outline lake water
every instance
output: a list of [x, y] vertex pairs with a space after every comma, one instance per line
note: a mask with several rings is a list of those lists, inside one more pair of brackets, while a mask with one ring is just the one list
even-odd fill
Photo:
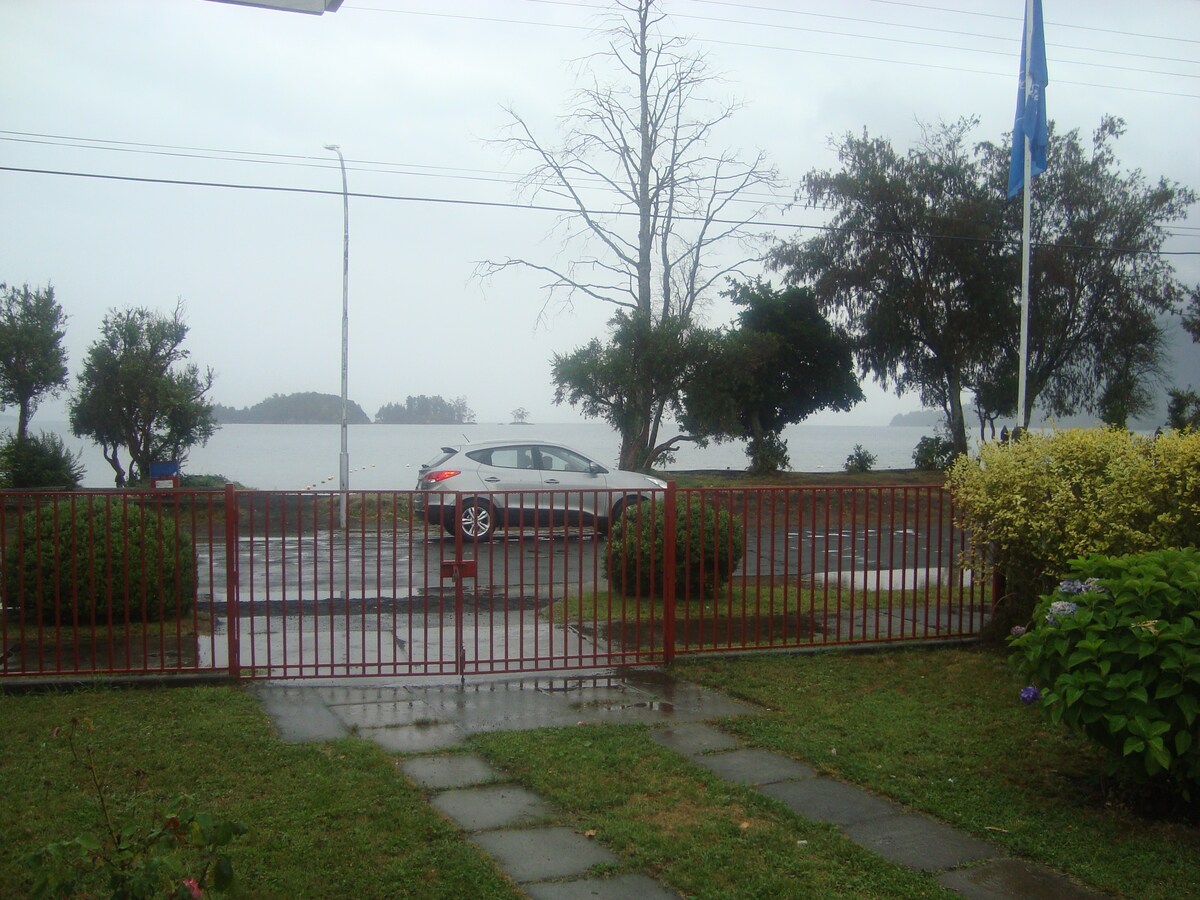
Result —
[[[535, 425], [481, 424], [458, 426], [414, 425], [351, 425], [348, 430], [351, 490], [411, 489], [415, 484], [419, 466], [433, 457], [440, 447], [490, 439], [545, 440], [566, 444], [606, 465], [615, 465], [619, 447], [619, 435], [602, 422]], [[185, 474], [218, 474], [251, 487], [267, 490], [338, 489], [339, 425], [263, 425], [233, 424], [222, 426], [206, 446], [193, 448], [184, 467]], [[793, 470], [806, 472], [841, 471], [847, 457], [858, 443], [877, 457], [876, 469], [911, 469], [913, 450], [922, 436], [933, 433], [931, 428], [904, 426], [830, 426], [800, 424], [784, 430]], [[697, 448], [685, 443], [667, 470], [721, 469], [744, 470], [748, 464], [742, 441]], [[69, 447], [82, 453], [85, 487], [112, 487], [113, 473], [96, 445], [73, 437], [66, 422], [33, 420], [32, 430], [58, 433]]]

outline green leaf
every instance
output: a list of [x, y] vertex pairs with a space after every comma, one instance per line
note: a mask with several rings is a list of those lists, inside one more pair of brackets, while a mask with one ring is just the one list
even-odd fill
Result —
[[1155, 692], [1155, 700], [1167, 699], [1182, 693], [1182, 685], [1178, 682], [1160, 681], [1159, 685]]
[[1122, 752], [1124, 756], [1128, 756], [1133, 753], [1141, 753], [1145, 748], [1145, 742], [1141, 739], [1135, 736], [1130, 736], [1125, 740]]
[[1180, 730], [1176, 732], [1174, 741], [1176, 756], [1183, 757], [1191, 747], [1193, 743], [1191, 732]]

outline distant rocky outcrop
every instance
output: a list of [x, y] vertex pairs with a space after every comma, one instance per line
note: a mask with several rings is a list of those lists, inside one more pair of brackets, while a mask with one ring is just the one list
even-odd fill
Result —
[[924, 427], [934, 426], [940, 423], [944, 417], [940, 411], [933, 409], [922, 409], [898, 414], [893, 417], [888, 425], [893, 426]]
[[[252, 406], [239, 409], [215, 404], [214, 411], [217, 422], [223, 424], [340, 424], [342, 415], [341, 396], [312, 392], [285, 395], [276, 394]], [[349, 424], [371, 424], [371, 419], [357, 403], [349, 401], [347, 405], [346, 419]]]

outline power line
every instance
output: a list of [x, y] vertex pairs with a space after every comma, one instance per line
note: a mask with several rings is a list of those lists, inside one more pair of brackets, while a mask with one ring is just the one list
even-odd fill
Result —
[[[324, 189], [284, 186], [157, 178], [20, 167], [0, 166], [0, 171], [147, 184], [228, 189], [232, 190], [343, 197], [343, 192]], [[574, 214], [579, 211], [575, 207], [438, 197], [350, 192], [349, 197], [396, 202], [406, 202]], [[741, 220], [683, 215], [675, 215], [674, 221], [708, 222], [719, 224], [802, 230], [827, 231], [835, 230], [835, 226], [765, 221], [754, 222]], [[1200, 251], [1132, 251], [1108, 246], [1073, 244], [1060, 246], [1083, 251], [1162, 256], [1200, 256]], [[1001, 240], [938, 234], [922, 234], [918, 237], [1010, 246], [1018, 245], [1018, 240]], [[613, 209], [591, 212], [595, 216], [632, 217], [640, 214], [635, 210]], [[853, 229], [865, 234], [909, 234], [905, 230]]]
[[[129, 153], [177, 158], [323, 169], [338, 169], [324, 157], [217, 148], [208, 148], [13, 131], [0, 129], [0, 141], [77, 149]], [[511, 186], [519, 185], [526, 177], [505, 171], [430, 165], [402, 162], [349, 159], [348, 171], [378, 174], [438, 178], [500, 184]], [[744, 199], [734, 198], [737, 203], [761, 202], [783, 204], [790, 201], [791, 190], [782, 192], [746, 191]], [[608, 188], [601, 178], [581, 179], [592, 188]]]
[[[713, 38], [695, 38], [703, 43], [852, 60], [859, 62], [872, 62], [996, 77], [1011, 78], [1012, 72], [1001, 72], [859, 54]], [[361, 11], [401, 15], [582, 31], [593, 33], [597, 30], [590, 26], [457, 13], [432, 12], [420, 10], [401, 10], [367, 6], [354, 6], [349, 8]], [[841, 36], [903, 44], [914, 44], [959, 52], [1011, 56], [999, 51], [983, 50], [917, 42], [900, 39], [859, 35], [802, 28], [798, 26], [765, 26], [778, 27], [827, 35], [832, 34]], [[1200, 99], [1200, 94], [1137, 87], [1121, 84], [1100, 84], [1056, 77], [1055, 84], [1090, 87], [1193, 99]], [[1056, 60], [1056, 64], [1079, 65], [1169, 77], [1200, 78], [1200, 75], [1139, 69], [1082, 61]], [[567, 6], [587, 8], [584, 4], [562, 4]], [[554, 0], [533, 0], [533, 2], [554, 2]], [[761, 24], [737, 20], [742, 24]]]

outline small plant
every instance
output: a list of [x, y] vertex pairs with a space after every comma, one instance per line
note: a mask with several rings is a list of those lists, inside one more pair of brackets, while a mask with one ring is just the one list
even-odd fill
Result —
[[[712, 591], [725, 582], [740, 563], [744, 547], [744, 531], [726, 509], [717, 509], [712, 502], [704, 503], [699, 495], [680, 494], [676, 496], [675, 555], [675, 593], [677, 597], [696, 597]], [[613, 525], [605, 561], [607, 577], [617, 591], [627, 596], [663, 596], [664, 587], [665, 504], [661, 499], [629, 507]]]
[[[100, 769], [90, 742], [80, 742], [81, 733], [91, 734], [95, 728], [89, 719], [73, 719], [67, 728], [56, 727], [51, 733], [54, 738], [66, 737], [73, 763], [84, 772], [87, 789], [97, 797], [100, 832], [84, 833], [71, 840], [51, 843], [28, 858], [35, 878], [32, 896], [36, 898], [91, 897], [102, 891], [121, 899], [170, 897], [191, 900], [205, 896], [206, 890], [225, 891], [233, 884], [234, 872], [224, 848], [247, 831], [246, 825], [192, 809], [189, 797], [177, 797], [163, 804], [149, 804], [139, 784], [124, 803]], [[144, 773], [134, 771], [138, 783]]]
[[1200, 711], [1200, 550], [1190, 548], [1116, 557], [1096, 556], [1076, 561], [1069, 578], [1038, 602], [1030, 625], [1015, 627], [1009, 640], [1023, 673], [1033, 682], [1020, 693], [1022, 702], [1042, 705], [1054, 723], [1085, 735], [1109, 751], [1108, 772], [1200, 806], [1200, 741], [1196, 740]]
[[866, 473], [871, 471], [877, 461], [877, 457], [868, 451], [860, 444], [856, 444], [851, 452], [847, 457], [844, 466], [844, 471], [848, 473]]
[[934, 436], [923, 436], [917, 444], [912, 455], [914, 466], [918, 471], [944, 471], [949, 467], [954, 458], [954, 446], [952, 440], [942, 434]]
[[0, 447], [0, 487], [14, 489], [37, 488], [55, 488], [70, 490], [77, 489], [86, 471], [80, 461], [80, 454], [71, 452], [59, 436], [51, 433], [43, 433], [39, 435], [28, 435], [23, 439], [13, 436], [8, 438]]

